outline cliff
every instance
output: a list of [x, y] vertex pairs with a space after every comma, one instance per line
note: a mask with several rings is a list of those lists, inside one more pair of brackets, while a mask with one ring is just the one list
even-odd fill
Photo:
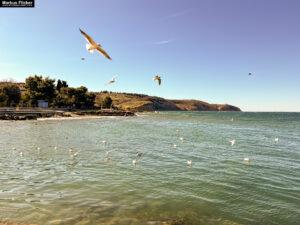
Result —
[[159, 97], [149, 96], [141, 94], [120, 93], [110, 92], [96, 92], [96, 105], [101, 106], [104, 98], [108, 95], [113, 101], [113, 105], [118, 108], [123, 110], [139, 112], [144, 111], [156, 111], [160, 110], [173, 111], [234, 111], [242, 111], [238, 107], [226, 104], [209, 104], [209, 103], [197, 100], [178, 100], [166, 99]]

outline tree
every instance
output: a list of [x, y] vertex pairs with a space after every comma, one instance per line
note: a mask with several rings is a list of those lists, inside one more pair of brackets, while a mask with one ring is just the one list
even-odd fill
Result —
[[59, 93], [61, 91], [59, 90], [63, 87], [68, 87], [68, 85], [66, 81], [61, 81], [59, 78], [57, 82], [56, 89]]
[[57, 96], [55, 102], [56, 105], [60, 107], [64, 106], [67, 107], [72, 107], [75, 105], [76, 108], [92, 108], [94, 105], [95, 97], [96, 97], [94, 93], [89, 93], [87, 88], [83, 86], [82, 86], [78, 88], [64, 87], [60, 88], [60, 92]]
[[110, 108], [112, 105], [112, 99], [108, 96], [107, 95], [104, 99], [103, 103], [103, 107], [108, 108]]
[[25, 100], [27, 100], [28, 101], [30, 105], [37, 105], [39, 99], [40, 100], [44, 100], [48, 102], [50, 104], [52, 103], [56, 95], [55, 90], [55, 79], [51, 79], [48, 77], [44, 78], [41, 76], [34, 75], [36, 76], [31, 76], [26, 79], [25, 84], [26, 91], [25, 96]]
[[8, 83], [0, 87], [0, 101], [2, 106], [15, 106], [20, 102], [21, 94], [19, 86], [15, 84]]

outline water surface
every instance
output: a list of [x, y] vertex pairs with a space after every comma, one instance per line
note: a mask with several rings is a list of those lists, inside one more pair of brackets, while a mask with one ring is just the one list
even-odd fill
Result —
[[[298, 224], [300, 220], [300, 113], [256, 113], [234, 112], [161, 112], [141, 114], [135, 117], [112, 117], [54, 120], [22, 121], [0, 121], [0, 220], [42, 224], [42, 225], [63, 224], [158, 224], [162, 221], [181, 218], [191, 224]], [[137, 158], [135, 152], [143, 152], [142, 157], [137, 159], [136, 167], [132, 165], [132, 160]], [[71, 158], [70, 155], [80, 150], [77, 158]], [[231, 147], [229, 141], [236, 139], [236, 144]], [[244, 157], [250, 158], [250, 164], [243, 161]], [[187, 160], [192, 160], [192, 167], [187, 166]], [[280, 138], [278, 144], [274, 141], [276, 137]], [[106, 156], [105, 151], [111, 151], [110, 155]], [[73, 147], [73, 153], [69, 152], [69, 147]], [[106, 157], [110, 158], [110, 162], [105, 162]], [[184, 137], [183, 143], [179, 137]], [[103, 139], [108, 144], [102, 144]], [[172, 148], [175, 143], [178, 147]]]

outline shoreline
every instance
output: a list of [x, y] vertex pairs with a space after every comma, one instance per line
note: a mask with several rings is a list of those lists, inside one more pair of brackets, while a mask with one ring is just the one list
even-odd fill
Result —
[[77, 110], [55, 109], [25, 109], [27, 108], [21, 109], [1, 109], [0, 107], [0, 120], [34, 120], [48, 118], [75, 118], [94, 117], [117, 116], [135, 116], [135, 113], [130, 111], [114, 110]]

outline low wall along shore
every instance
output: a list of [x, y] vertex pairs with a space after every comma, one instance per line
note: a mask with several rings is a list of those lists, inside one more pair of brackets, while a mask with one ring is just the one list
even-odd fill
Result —
[[129, 111], [111, 110], [76, 110], [68, 111], [70, 110], [52, 109], [29, 108], [16, 109], [0, 108], [0, 120], [35, 120], [39, 118], [60, 117], [69, 117], [92, 116], [132, 116], [136, 115], [134, 113]]

